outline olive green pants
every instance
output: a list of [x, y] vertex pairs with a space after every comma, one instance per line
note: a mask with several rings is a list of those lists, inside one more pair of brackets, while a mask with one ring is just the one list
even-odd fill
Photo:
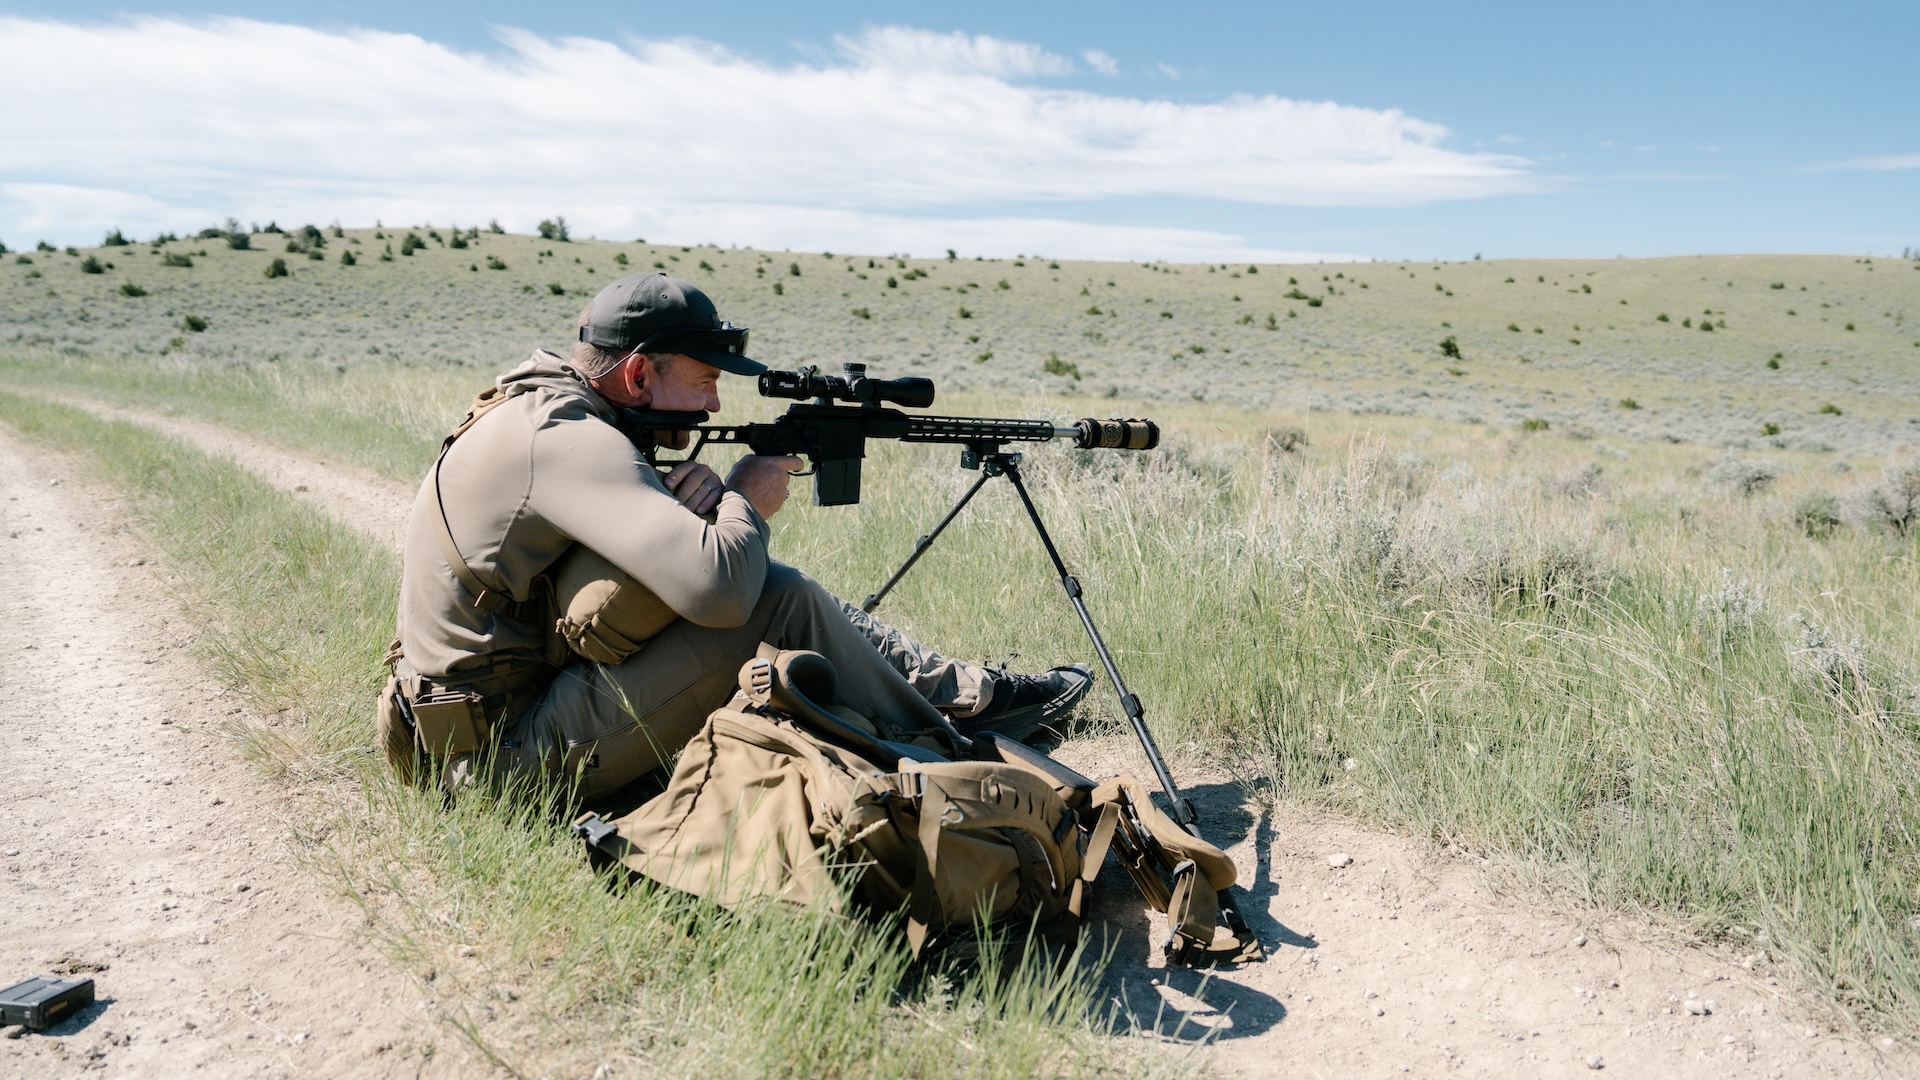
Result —
[[[617, 666], [575, 661], [502, 738], [492, 769], [500, 780], [536, 771], [578, 778], [580, 800], [590, 805], [669, 760], [699, 731], [708, 715], [734, 695], [739, 669], [765, 641], [783, 649], [812, 649], [833, 660], [839, 675], [839, 702], [866, 716], [884, 717], [906, 731], [938, 725], [937, 705], [964, 714], [986, 705], [992, 691], [984, 668], [946, 659], [836, 598], [802, 572], [778, 562], [771, 564], [759, 601], [745, 624], [730, 628], [703, 627], [681, 619], [645, 643], [642, 649]], [[452, 781], [471, 763], [454, 762]]]

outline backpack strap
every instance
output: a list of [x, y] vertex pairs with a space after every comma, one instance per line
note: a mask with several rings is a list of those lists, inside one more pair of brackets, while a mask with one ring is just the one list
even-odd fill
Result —
[[505, 594], [489, 589], [479, 578], [461, 554], [452, 533], [441, 491], [440, 470], [446, 454], [456, 440], [470, 429], [485, 415], [514, 395], [504, 391], [497, 384], [488, 387], [477, 396], [462, 422], [445, 438], [431, 471], [437, 513], [433, 519], [441, 552], [451, 571], [462, 586], [473, 598], [473, 606], [482, 613], [492, 614], [511, 598]]
[[1157, 807], [1142, 784], [1132, 776], [1120, 776], [1101, 785], [1092, 795], [1091, 808], [1101, 814], [1094, 835], [1105, 833], [1115, 852], [1150, 905], [1168, 915], [1169, 933], [1164, 947], [1170, 964], [1190, 965], [1203, 960], [1247, 962], [1264, 958], [1263, 947], [1236, 914], [1224, 910], [1221, 897], [1237, 880], [1237, 869], [1223, 851], [1186, 831]]

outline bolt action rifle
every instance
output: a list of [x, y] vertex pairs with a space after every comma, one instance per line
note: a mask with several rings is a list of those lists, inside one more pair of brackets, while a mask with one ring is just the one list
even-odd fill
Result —
[[[650, 433], [662, 431], [689, 431], [696, 437], [685, 458], [692, 461], [708, 444], [741, 444], [755, 454], [805, 456], [813, 469], [794, 475], [814, 476], [814, 506], [852, 505], [860, 500], [862, 463], [868, 439], [895, 439], [903, 442], [960, 444], [966, 449], [962, 467], [979, 468], [979, 455], [997, 452], [1003, 443], [1071, 440], [1077, 448], [1153, 449], [1158, 443], [1158, 425], [1146, 420], [1081, 420], [1067, 426], [1041, 420], [966, 418], [909, 414], [884, 405], [891, 403], [913, 408], [930, 407], [937, 393], [931, 379], [915, 377], [880, 379], [865, 375], [865, 364], [846, 364], [846, 376], [820, 375], [812, 366], [795, 371], [770, 370], [758, 376], [761, 396], [814, 402], [794, 405], [772, 422], [725, 426], [707, 426], [708, 413], [623, 409], [619, 427], [648, 453], [652, 462], [659, 446]], [[835, 400], [858, 404], [836, 406]]]
[[[708, 413], [623, 409], [618, 424], [652, 463], [662, 467], [678, 463], [657, 459], [663, 433], [688, 432], [693, 436], [684, 460], [693, 460], [708, 444], [744, 444], [753, 454], [805, 456], [814, 480], [814, 505], [832, 506], [858, 503], [866, 440], [879, 438], [962, 446], [960, 466], [982, 474], [930, 533], [918, 538], [908, 559], [861, 607], [871, 613], [991, 477], [1005, 476], [1014, 487], [1097, 654], [1167, 802], [1167, 813], [1184, 832], [1201, 839], [1197, 811], [1180, 790], [1148, 727], [1140, 699], [1129, 690], [1084, 601], [1082, 585], [1062, 561], [1019, 472], [1022, 454], [1005, 450], [1006, 444], [1069, 440], [1078, 449], [1150, 450], [1160, 442], [1157, 423], [1142, 419], [1082, 419], [1066, 426], [1042, 420], [947, 417], [905, 413], [887, 404], [923, 409], [932, 405], [936, 391], [930, 378], [879, 379], [867, 376], [864, 364], [848, 363], [843, 376], [821, 375], [813, 366], [794, 371], [769, 370], [758, 377], [761, 396], [799, 401], [774, 421], [728, 426], [707, 425]], [[1196, 887], [1194, 862], [1170, 858], [1132, 810], [1115, 837], [1123, 861], [1149, 896], [1190, 896]], [[1211, 939], [1213, 918], [1203, 917], [1195, 934], [1183, 934], [1180, 916], [1170, 911], [1169, 961], [1190, 964], [1210, 957], [1243, 961], [1263, 958], [1262, 948], [1241, 916], [1238, 887], [1216, 890], [1218, 919], [1237, 940], [1224, 952]]]

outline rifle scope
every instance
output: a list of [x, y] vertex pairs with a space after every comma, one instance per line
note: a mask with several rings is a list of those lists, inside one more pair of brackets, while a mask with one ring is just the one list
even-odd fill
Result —
[[812, 398], [823, 405], [835, 400], [860, 403], [877, 407], [880, 403], [892, 403], [913, 408], [923, 408], [933, 405], [937, 389], [931, 379], [919, 377], [880, 379], [867, 377], [865, 363], [846, 363], [844, 376], [821, 375], [815, 366], [803, 367], [797, 371], [768, 370], [759, 376], [758, 389], [761, 396], [797, 400]]

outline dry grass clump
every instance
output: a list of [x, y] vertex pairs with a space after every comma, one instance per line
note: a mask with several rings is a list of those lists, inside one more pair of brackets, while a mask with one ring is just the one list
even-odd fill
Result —
[[1559, 603], [1604, 587], [1607, 561], [1595, 544], [1591, 511], [1545, 499], [1531, 477], [1485, 477], [1461, 465], [1440, 472], [1418, 453], [1391, 453], [1379, 442], [1357, 441], [1337, 468], [1306, 469], [1293, 478], [1290, 497], [1274, 500], [1263, 517], [1258, 536], [1246, 538], [1266, 548], [1283, 547], [1289, 556], [1324, 566], [1341, 566], [1360, 583], [1444, 601], [1502, 604]]

